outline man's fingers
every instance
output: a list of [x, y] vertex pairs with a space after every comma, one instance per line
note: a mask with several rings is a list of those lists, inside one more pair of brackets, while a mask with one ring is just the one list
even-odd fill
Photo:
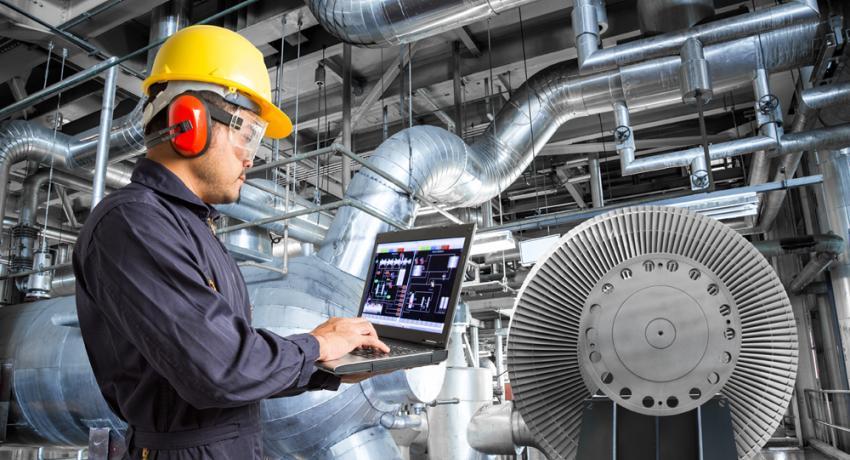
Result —
[[374, 336], [364, 336], [364, 340], [361, 346], [366, 346], [377, 349], [385, 353], [390, 353], [390, 348], [376, 337]]

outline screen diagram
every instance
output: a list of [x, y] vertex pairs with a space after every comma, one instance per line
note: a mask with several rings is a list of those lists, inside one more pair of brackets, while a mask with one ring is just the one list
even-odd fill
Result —
[[376, 323], [405, 327], [430, 332], [441, 332], [455, 282], [461, 282], [458, 273], [465, 238], [444, 239], [383, 244], [379, 246], [371, 267], [370, 290], [366, 297], [363, 312], [363, 316]]

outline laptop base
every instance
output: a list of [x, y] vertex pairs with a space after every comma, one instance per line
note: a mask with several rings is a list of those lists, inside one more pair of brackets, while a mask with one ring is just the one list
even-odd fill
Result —
[[365, 373], [375, 373], [406, 369], [440, 363], [448, 358], [448, 350], [442, 349], [395, 357], [379, 358], [360, 358], [350, 354], [338, 360], [317, 363], [316, 368], [338, 376]]

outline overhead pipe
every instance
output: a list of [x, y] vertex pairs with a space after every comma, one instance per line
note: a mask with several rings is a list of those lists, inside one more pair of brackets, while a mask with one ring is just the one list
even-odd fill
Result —
[[[767, 119], [771, 114], [762, 112], [757, 105], [755, 113], [758, 125], [757, 130], [763, 135], [778, 140], [784, 132], [782, 131], [782, 111], [777, 108], [773, 111], [773, 115], [772, 119]], [[771, 161], [766, 150], [758, 150], [753, 153], [750, 165], [750, 171], [748, 181], [749, 185], [755, 185], [767, 182], [770, 171]], [[756, 77], [753, 82], [754, 92], [756, 98], [757, 104], [763, 100], [770, 100], [770, 93], [768, 76], [766, 71], [760, 65], [756, 72]]]
[[[611, 111], [613, 102], [622, 101], [635, 112], [680, 103], [680, 59], [671, 56], [589, 76], [574, 76], [574, 67], [567, 63], [556, 64], [536, 74], [516, 91], [485, 132], [474, 144], [468, 145], [458, 136], [435, 126], [416, 126], [401, 131], [385, 141], [375, 151], [369, 160], [387, 173], [402, 180], [418, 194], [448, 207], [473, 207], [489, 200], [515, 181], [560, 126], [571, 119]], [[814, 58], [814, 43], [818, 25], [816, 20], [809, 23], [705, 47], [704, 54], [709, 64], [714, 91], [718, 94], [751, 82], [757, 48], [762, 47], [765, 67], [768, 71], [780, 71], [809, 64]], [[389, 227], [373, 217], [349, 207], [340, 209], [318, 257], [356, 276], [364, 277], [375, 235]], [[382, 210], [399, 221], [411, 223], [417, 209], [416, 203], [397, 187], [370, 171], [360, 171], [351, 182], [345, 196]]]
[[817, 0], [799, 0], [726, 19], [718, 20], [677, 32], [660, 35], [600, 50], [601, 43], [598, 10], [593, 0], [575, 0], [572, 16], [572, 24], [580, 73], [588, 74], [662, 57], [676, 55], [689, 38], [698, 40], [705, 46], [720, 43], [808, 22], [819, 17]]
[[773, 257], [792, 254], [807, 254], [815, 252], [822, 252], [836, 255], [845, 251], [847, 246], [845, 240], [836, 234], [831, 233], [823, 235], [814, 235], [784, 238], [776, 240], [754, 241], [750, 243], [766, 257]]
[[386, 47], [409, 43], [459, 28], [535, 1], [536, 0], [471, 0], [460, 2], [425, 2], [417, 0], [305, 0], [310, 10], [322, 26], [329, 32], [344, 42], [363, 47]]
[[100, 120], [99, 133], [93, 183], [93, 188], [91, 205], [91, 209], [95, 208], [103, 198], [105, 193], [105, 180], [110, 144], [109, 135], [111, 131], [113, 119], [113, 112], [115, 107], [116, 75], [117, 70], [115, 66], [108, 68], [105, 82]]
[[[841, 148], [850, 144], [850, 124], [805, 131], [801, 131], [806, 125], [797, 121], [801, 119], [809, 119], [807, 115], [799, 115], [792, 127], [793, 132], [784, 135], [776, 125], [777, 121], [771, 121], [761, 127], [765, 134], [709, 145], [709, 155], [712, 160], [728, 158], [760, 151], [767, 151], [767, 158], [784, 156], [777, 180], [794, 177], [802, 152], [812, 150]], [[620, 104], [614, 111], [618, 126], [615, 131], [615, 138], [620, 156], [622, 175], [630, 175], [678, 167], [688, 166], [703, 156], [703, 146], [698, 146], [664, 154], [634, 159], [634, 137], [628, 125], [628, 111]], [[775, 216], [773, 201], [769, 200], [766, 205], [761, 227], [766, 228], [764, 223], [772, 223]], [[624, 132], [628, 134], [628, 141], [621, 141], [619, 135]]]
[[[70, 77], [29, 95], [23, 99], [0, 109], [0, 119], [21, 111], [66, 90], [81, 84], [93, 78], [110, 67], [123, 63], [158, 47], [164, 43], [167, 37], [161, 37], [160, 39], [119, 58], [111, 58], [87, 69], [79, 72]], [[208, 24], [258, 2], [260, 0], [244, 0], [239, 3], [218, 12], [197, 23], [197, 25]]]
[[830, 233], [825, 235], [816, 235], [785, 238], [777, 240], [757, 241], [750, 242], [766, 257], [774, 257], [792, 254], [815, 254], [797, 275], [793, 278], [788, 287], [791, 292], [797, 294], [801, 292], [825, 270], [830, 267], [839, 256], [845, 252], [847, 245], [843, 238], [835, 234]]
[[[807, 76], [808, 72], [801, 72], [801, 79], [805, 89], [797, 94], [797, 113], [793, 122], [791, 130], [795, 133], [812, 128], [816, 123], [819, 110], [828, 107], [847, 103], [850, 99], [850, 85], [845, 83], [818, 87], [812, 87]], [[786, 194], [783, 190], [768, 194], [760, 211], [758, 226], [761, 230], [766, 231], [770, 229], [783, 204]], [[778, 166], [773, 180], [784, 180], [793, 178], [796, 173], [805, 150], [813, 150], [802, 145], [796, 147], [795, 151], [784, 157]], [[821, 145], [820, 149], [837, 150], [850, 146], [850, 130], [845, 129], [833, 135], [830, 145]], [[811, 130], [806, 137], [814, 135], [824, 135], [824, 130]]]

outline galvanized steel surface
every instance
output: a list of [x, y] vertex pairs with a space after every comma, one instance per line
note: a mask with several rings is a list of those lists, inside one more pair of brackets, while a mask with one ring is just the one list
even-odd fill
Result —
[[307, 4], [319, 23], [332, 34], [344, 41], [358, 46], [373, 47], [383, 47], [409, 43], [455, 29], [531, 2], [535, 0], [475, 0], [460, 2], [443, 1], [437, 2], [423, 2], [419, 0], [345, 0], [338, 1], [319, 0], [308, 0]]
[[[580, 353], [587, 353], [589, 361], [609, 363], [590, 356], [594, 348], [581, 345], [588, 332], [582, 328], [582, 317], [589, 314], [593, 304], [590, 299], [604, 291], [617, 292], [617, 285], [605, 280], [611, 277], [624, 281], [622, 270], [645, 271], [644, 262], [653, 261], [653, 270], [672, 270], [666, 263], [673, 259], [700, 269], [700, 278], [717, 280], [717, 298], [729, 297], [730, 326], [741, 341], [737, 362], [721, 392], [730, 400], [737, 447], [740, 458], [752, 457], [772, 435], [788, 406], [795, 381], [797, 357], [797, 332], [790, 304], [780, 282], [766, 260], [741, 236], [717, 221], [682, 209], [663, 207], [635, 207], [616, 210], [583, 223], [568, 233], [530, 273], [519, 294], [509, 332], [508, 364], [516, 405], [538, 442], [552, 459], [574, 458], [576, 451], [581, 421], [582, 402], [603, 382], [605, 392], [614, 391], [620, 396], [619, 375], [613, 370], [608, 377], [595, 367], [584, 369]], [[722, 378], [705, 369], [704, 382], [699, 388], [701, 395], [719, 389]], [[646, 277], [646, 289], [692, 291], [674, 283]], [[677, 327], [675, 335], [702, 331], [698, 322]], [[644, 334], [655, 318], [640, 316], [634, 325]], [[633, 374], [646, 372], [646, 362], [626, 359], [628, 365], [634, 364]], [[633, 390], [631, 398], [641, 402], [646, 395]], [[731, 314], [736, 306], [740, 323]], [[724, 355], [720, 355], [721, 362], [711, 364], [722, 368]], [[640, 286], [641, 278], [636, 276], [634, 289]], [[726, 309], [717, 305], [721, 317]], [[656, 377], [644, 375], [644, 382]], [[599, 328], [616, 326], [601, 323]], [[595, 347], [608, 346], [599, 341]], [[694, 302], [714, 302], [703, 299]]]
[[[680, 103], [680, 60], [675, 56], [623, 67], [618, 70], [587, 76], [571, 76], [576, 71], [571, 63], [556, 64], [537, 73], [516, 91], [485, 132], [472, 146], [452, 133], [434, 126], [416, 126], [397, 133], [380, 145], [370, 159], [373, 164], [403, 181], [412, 189], [434, 202], [450, 207], [469, 207], [485, 202], [514, 182], [561, 125], [571, 119], [612, 110], [612, 103], [623, 100], [632, 112]], [[814, 55], [813, 40], [817, 33], [817, 23], [807, 23], [704, 48], [716, 94], [751, 83], [757, 53], [761, 52], [766, 69], [778, 71], [810, 63]], [[319, 257], [355, 276], [364, 277], [375, 235], [389, 229], [388, 225], [349, 206], [340, 210], [319, 253]], [[401, 190], [369, 171], [361, 170], [351, 182], [346, 197], [358, 200], [402, 222], [411, 222], [418, 206]], [[634, 169], [641, 167], [654, 159], [642, 159], [634, 162]], [[688, 154], [685, 158], [688, 165], [695, 155]]]
[[640, 26], [642, 31], [648, 34], [666, 32], [673, 32], [690, 28], [694, 25], [714, 15], [714, 0], [638, 0], [637, 4]]

